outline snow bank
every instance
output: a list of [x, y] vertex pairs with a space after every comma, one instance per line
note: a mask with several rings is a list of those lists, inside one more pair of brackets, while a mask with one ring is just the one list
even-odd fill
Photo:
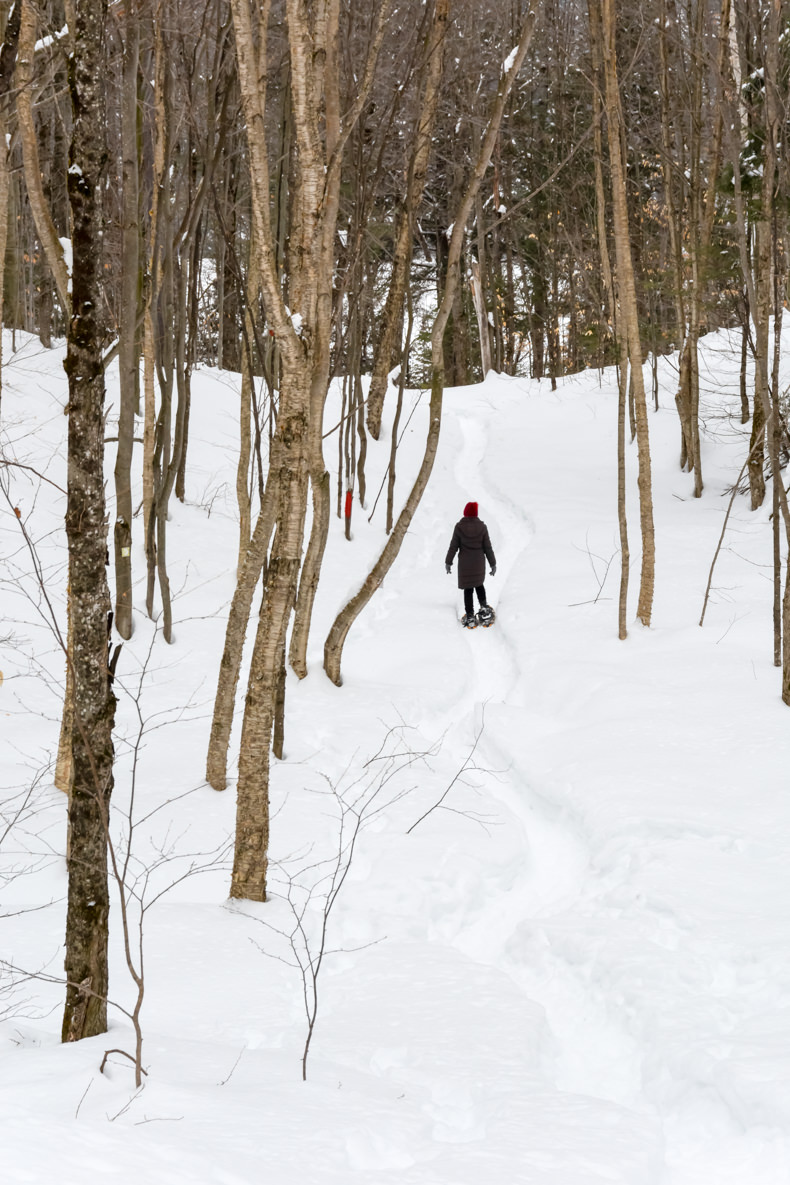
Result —
[[[404, 794], [365, 831], [334, 921], [307, 1084], [299, 1080], [304, 1024], [298, 975], [260, 952], [279, 953], [263, 923], [286, 924], [286, 903], [228, 905], [226, 868], [188, 879], [153, 909], [146, 922], [145, 1089], [137, 1096], [124, 1058], [97, 1073], [105, 1048], [130, 1048], [130, 1027], [116, 1011], [109, 1035], [72, 1047], [59, 1046], [61, 988], [34, 979], [22, 987], [0, 1027], [5, 1179], [77, 1185], [89, 1170], [121, 1185], [400, 1182], [404, 1185], [598, 1185], [784, 1185], [790, 1172], [790, 875], [788, 871], [790, 731], [771, 660], [769, 516], [738, 499], [704, 629], [695, 625], [726, 502], [746, 449], [737, 396], [737, 346], [723, 333], [704, 341], [704, 498], [694, 501], [690, 476], [679, 473], [674, 358], [660, 361], [661, 409], [650, 416], [656, 505], [657, 581], [654, 626], [617, 641], [616, 388], [612, 373], [571, 376], [552, 393], [547, 384], [491, 376], [480, 386], [448, 392], [436, 473], [394, 569], [349, 638], [339, 690], [320, 671], [323, 636], [383, 542], [383, 498], [370, 525], [366, 523], [388, 459], [392, 407], [379, 445], [371, 443], [366, 514], [355, 504], [351, 544], [335, 518], [317, 603], [308, 679], [288, 682], [285, 758], [273, 772], [273, 857], [283, 868], [333, 854], [338, 826], [324, 774], [343, 790], [393, 729], [421, 758], [392, 787]], [[217, 848], [234, 828], [233, 789], [217, 795], [202, 783], [207, 728], [236, 556], [234, 375], [203, 370], [195, 376], [186, 505], [174, 505], [169, 541], [176, 645], [156, 641], [141, 700], [148, 719], [137, 792], [144, 815], [134, 848], [143, 864], [169, 843], [174, 862]], [[44, 623], [15, 520], [4, 510], [2, 774], [6, 804], [53, 757], [63, 663]], [[64, 577], [65, 389], [61, 356], [26, 338], [4, 370], [2, 442], [6, 456], [40, 469], [54, 486], [14, 469], [11, 493], [38, 545], [54, 600], [62, 614]], [[64, 908], [64, 800], [43, 774], [21, 823], [2, 847], [3, 870], [25, 873], [1, 885], [2, 955], [20, 966], [60, 974]], [[487, 591], [499, 614], [494, 630], [460, 630], [460, 595], [442, 565], [453, 523], [471, 498], [488, 524], [499, 564]], [[151, 637], [138, 582], [135, 637], [122, 653], [119, 682], [129, 693], [137, 686]], [[400, 499], [420, 461], [428, 401], [418, 393], [397, 466]], [[119, 705], [117, 809], [128, 798], [133, 706], [125, 694]], [[634, 612], [639, 550], [634, 448], [628, 456]], [[127, 1007], [132, 993], [115, 934], [112, 996]], [[144, 565], [138, 528], [134, 556], [138, 581]]]

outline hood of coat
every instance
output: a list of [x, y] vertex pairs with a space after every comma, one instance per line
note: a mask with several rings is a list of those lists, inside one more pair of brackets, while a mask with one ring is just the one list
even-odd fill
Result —
[[462, 538], [469, 541], [482, 539], [485, 529], [485, 524], [477, 517], [473, 517], [467, 516], [458, 521], [457, 528]]

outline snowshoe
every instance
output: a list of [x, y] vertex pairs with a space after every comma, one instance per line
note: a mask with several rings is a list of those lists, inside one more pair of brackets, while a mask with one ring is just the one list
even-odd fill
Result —
[[476, 616], [477, 620], [477, 624], [485, 628], [489, 628], [495, 622], [495, 614], [493, 610], [490, 606], [486, 605], [486, 606], [481, 607]]
[[478, 623], [475, 614], [467, 614], [465, 613], [460, 620], [462, 625], [466, 628], [472, 629], [476, 627]]

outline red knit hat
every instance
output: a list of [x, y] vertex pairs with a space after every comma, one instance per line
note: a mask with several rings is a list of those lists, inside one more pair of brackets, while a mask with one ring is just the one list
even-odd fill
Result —
[[464, 517], [478, 517], [478, 502], [468, 502], [463, 510]]

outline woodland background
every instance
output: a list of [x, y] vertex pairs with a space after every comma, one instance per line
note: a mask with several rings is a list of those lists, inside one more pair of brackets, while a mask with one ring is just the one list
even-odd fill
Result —
[[[339, 686], [344, 640], [394, 564], [428, 484], [439, 441], [443, 391], [498, 373], [557, 382], [584, 370], [618, 367], [618, 446], [599, 463], [617, 473], [621, 578], [617, 630], [628, 635], [629, 545], [625, 454], [633, 440], [638, 455], [639, 623], [650, 626], [656, 571], [648, 410], [658, 407], [661, 356], [677, 354], [677, 465], [693, 475], [695, 498], [706, 490], [700, 394], [700, 339], [723, 328], [737, 353], [741, 420], [751, 435], [731, 497], [772, 503], [773, 655], [785, 704], [790, 703], [790, 598], [785, 570], [790, 513], [781, 473], [788, 460], [787, 395], [780, 382], [790, 188], [787, 156], [790, 11], [782, 0], [615, 2], [474, 3], [469, 0], [268, 0], [196, 3], [17, 2], [4, 8], [0, 77], [0, 245], [3, 322], [13, 337], [36, 334], [45, 349], [67, 342], [69, 606], [65, 622], [52, 619], [68, 673], [55, 784], [70, 795], [64, 1041], [95, 1035], [106, 1028], [109, 873], [123, 886], [112, 841], [114, 676], [142, 609], [162, 623], [162, 645], [176, 644], [167, 556], [170, 504], [184, 498], [189, 470], [192, 381], [199, 366], [239, 372], [239, 462], [233, 475], [239, 515], [238, 565], [207, 748], [207, 782], [222, 790], [252, 603], [260, 604], [243, 707], [231, 897], [266, 901], [271, 755], [282, 756], [287, 668], [302, 678], [331, 515], [342, 519], [350, 543], [356, 518], [387, 497], [381, 554], [325, 635], [324, 667]], [[419, 386], [431, 389], [424, 455], [405, 492], [397, 485], [397, 445], [408, 423], [404, 392]], [[368, 484], [367, 449], [380, 438], [385, 400], [391, 453], [379, 489]], [[6, 478], [18, 463], [7, 449], [3, 458], [6, 503], [34, 560], [35, 542]], [[120, 388], [117, 416], [105, 415], [104, 373], [117, 358]], [[104, 444], [116, 443], [110, 531], [105, 491]], [[561, 471], [564, 440], [555, 435], [544, 443]], [[340, 394], [336, 420], [325, 419], [330, 388]], [[135, 1073], [142, 1074], [139, 1026]], [[340, 848], [353, 851], [354, 826]]]

